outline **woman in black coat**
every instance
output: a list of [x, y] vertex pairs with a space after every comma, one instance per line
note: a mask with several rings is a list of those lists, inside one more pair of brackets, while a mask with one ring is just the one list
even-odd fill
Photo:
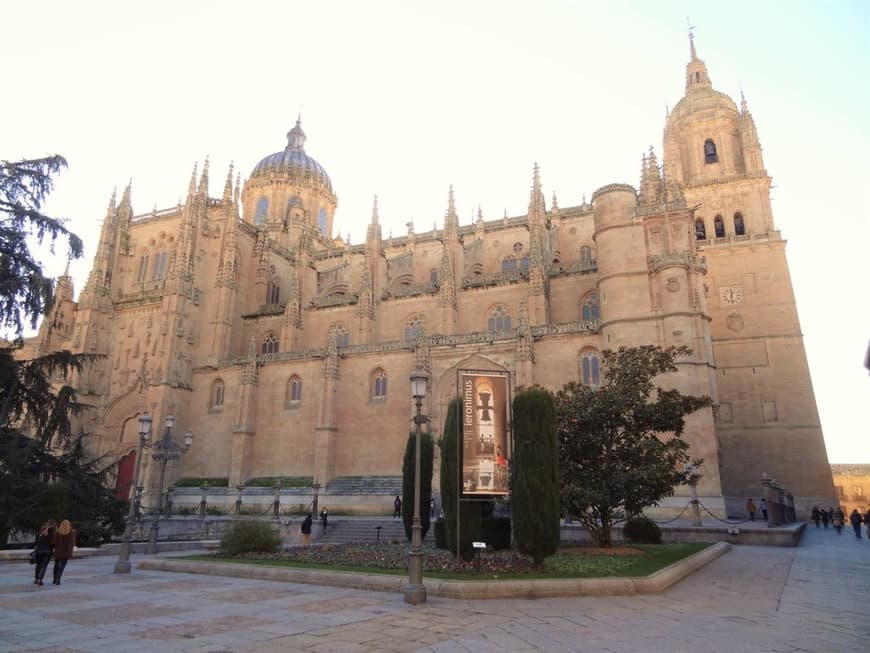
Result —
[[36, 539], [36, 545], [34, 550], [36, 559], [34, 584], [41, 586], [43, 585], [43, 578], [46, 572], [48, 565], [53, 553], [53, 543], [56, 527], [56, 522], [51, 518], [41, 527]]

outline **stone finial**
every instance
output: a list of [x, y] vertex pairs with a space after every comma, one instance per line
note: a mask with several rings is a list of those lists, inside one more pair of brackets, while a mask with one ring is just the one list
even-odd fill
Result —
[[226, 204], [232, 202], [233, 198], [233, 188], [232, 183], [233, 179], [233, 162], [231, 161], [229, 165], [228, 174], [226, 179], [224, 191], [222, 201]]

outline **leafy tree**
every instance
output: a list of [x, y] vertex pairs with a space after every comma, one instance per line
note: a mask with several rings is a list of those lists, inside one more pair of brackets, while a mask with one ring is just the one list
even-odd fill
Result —
[[663, 349], [656, 346], [641, 346], [603, 352], [603, 381], [597, 389], [570, 383], [555, 395], [557, 423], [560, 446], [561, 504], [563, 513], [578, 520], [586, 527], [601, 546], [611, 546], [611, 525], [626, 512], [634, 514], [672, 494], [674, 486], [688, 482], [693, 472], [686, 471], [685, 464], [690, 461], [687, 444], [682, 438], [686, 415], [711, 404], [710, 398], [685, 395], [676, 390], [665, 390], [655, 385], [655, 377], [677, 371], [674, 358], [691, 354], [685, 347]]
[[35, 329], [38, 320], [52, 306], [53, 280], [44, 275], [41, 264], [35, 260], [30, 248], [31, 238], [39, 245], [47, 241], [52, 252], [57, 239], [66, 239], [69, 258], [80, 258], [83, 251], [81, 239], [64, 227], [64, 221], [48, 217], [41, 212], [41, 206], [53, 186], [53, 176], [68, 165], [63, 157], [56, 155], [43, 158], [14, 162], [0, 161], [0, 323], [13, 329], [16, 336], [20, 338], [25, 322]]
[[[432, 483], [434, 460], [434, 443], [431, 434], [424, 432], [421, 436], [421, 494], [420, 499], [421, 537], [425, 538], [430, 527], [430, 503], [432, 495]], [[402, 516], [406, 535], [409, 541], [412, 539], [412, 528], [414, 505], [414, 492], [416, 435], [413, 431], [409, 437], [403, 463], [403, 471]]]
[[0, 543], [7, 543], [9, 535], [17, 531], [32, 531], [47, 517], [115, 523], [120, 516], [119, 505], [105, 485], [106, 477], [113, 467], [103, 459], [90, 459], [85, 452], [84, 434], [73, 436], [71, 419], [86, 407], [77, 401], [74, 389], [63, 381], [77, 371], [96, 357], [62, 351], [27, 360], [16, 358], [25, 324], [33, 327], [51, 305], [53, 285], [31, 253], [30, 244], [48, 244], [51, 252], [57, 239], [67, 240], [67, 254], [71, 259], [82, 255], [82, 241], [66, 229], [62, 220], [53, 219], [41, 213], [42, 203], [53, 185], [52, 176], [67, 165], [63, 157], [53, 156], [41, 159], [0, 163], [0, 324], [13, 330], [15, 339], [0, 347]]
[[459, 548], [457, 552], [457, 504], [458, 494], [461, 490], [459, 482], [459, 468], [461, 464], [458, 445], [460, 418], [462, 403], [459, 398], [454, 398], [449, 405], [443, 433], [439, 443], [441, 451], [440, 487], [448, 548], [455, 557], [460, 557], [464, 560], [470, 560], [475, 555], [472, 543], [479, 535], [481, 524], [480, 503], [476, 501], [459, 501], [459, 531], [460, 537]]
[[512, 495], [514, 532], [516, 545], [521, 552], [531, 556], [539, 566], [545, 557], [553, 555], [558, 547], [560, 536], [559, 511], [559, 446], [555, 423], [555, 410], [552, 395], [542, 388], [533, 388], [517, 393], [513, 401], [513, 427], [514, 435]]

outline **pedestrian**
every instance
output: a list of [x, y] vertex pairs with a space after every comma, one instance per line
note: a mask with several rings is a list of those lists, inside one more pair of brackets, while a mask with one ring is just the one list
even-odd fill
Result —
[[750, 517], [750, 521], [755, 521], [755, 516], [757, 509], [751, 497], [747, 499], [746, 505], [746, 509]]
[[41, 586], [43, 585], [43, 578], [50, 560], [52, 556], [54, 547], [53, 543], [56, 529], [56, 522], [52, 519], [50, 519], [43, 524], [38, 533], [36, 540], [34, 551], [36, 560], [34, 574], [34, 584]]
[[821, 512], [817, 506], [813, 506], [811, 513], [811, 518], [814, 523], [816, 528], [820, 527]]
[[768, 509], [767, 504], [765, 498], [762, 497], [760, 500], [760, 509], [762, 514], [762, 518], [766, 521], [768, 520]]
[[869, 507], [864, 517], [864, 521], [867, 532], [867, 537], [869, 541], [870, 539], [870, 509]]
[[307, 547], [310, 546], [311, 540], [312, 522], [313, 524], [312, 514], [308, 513], [303, 521], [301, 525], [301, 529], [303, 546]]
[[[436, 516], [436, 503], [434, 497], [430, 499], [430, 517], [433, 518]], [[868, 513], [870, 513], [870, 510], [868, 510]]]
[[829, 512], [823, 509], [821, 511], [821, 516], [823, 527], [824, 529], [828, 529], [831, 518], [833, 514], [833, 508], [831, 508]]
[[73, 554], [75, 543], [75, 532], [69, 520], [63, 520], [60, 524], [54, 536], [54, 554], [55, 560], [53, 572], [53, 584], [60, 585], [61, 578], [67, 563]]
[[861, 539], [861, 525], [863, 520], [861, 515], [856, 508], [850, 513], [849, 520], [854, 532], [857, 539]]
[[842, 535], [842, 529], [844, 521], [844, 516], [841, 510], [839, 508], [835, 510], [832, 509], [832, 515], [831, 519], [832, 525], [836, 531], [838, 535]]
[[320, 520], [322, 524], [323, 532], [325, 533], [327, 528], [328, 522], [328, 512], [325, 506], [321, 511], [319, 517], [320, 515]]
[[394, 501], [394, 509], [393, 518], [402, 517], [402, 500], [397, 494]]

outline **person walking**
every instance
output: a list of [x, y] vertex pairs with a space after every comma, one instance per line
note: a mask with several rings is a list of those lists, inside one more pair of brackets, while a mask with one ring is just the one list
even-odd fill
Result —
[[756, 505], [754, 503], [751, 497], [747, 499], [746, 505], [746, 509], [750, 517], [750, 521], [755, 521], [755, 515], [757, 511]]
[[313, 521], [311, 513], [308, 513], [303, 521], [301, 525], [302, 541], [304, 547], [309, 547], [311, 543], [311, 537], [312, 525]]
[[58, 527], [53, 539], [55, 560], [53, 572], [53, 584], [60, 585], [61, 578], [65, 568], [69, 560], [73, 554], [75, 543], [75, 532], [69, 520], [63, 520]]
[[394, 509], [393, 518], [402, 517], [402, 500], [397, 494], [394, 501]]
[[817, 506], [813, 506], [811, 513], [811, 518], [814, 523], [817, 530], [820, 526], [821, 512]]
[[762, 497], [760, 500], [760, 508], [764, 521], [768, 521], [768, 509], [766, 500]]
[[829, 524], [833, 514], [833, 508], [831, 508], [829, 512], [823, 509], [821, 511], [821, 517], [824, 530], [829, 528]]
[[36, 560], [34, 574], [34, 584], [41, 586], [43, 585], [43, 578], [50, 560], [52, 556], [54, 547], [53, 543], [56, 529], [56, 523], [53, 519], [49, 519], [41, 527], [37, 535], [34, 551]]
[[867, 537], [869, 541], [870, 539], [870, 509], [869, 507], [864, 517], [864, 521], [867, 533]]
[[844, 521], [844, 516], [841, 510], [838, 508], [835, 510], [832, 509], [832, 515], [831, 519], [832, 525], [836, 531], [838, 535], [842, 535], [842, 529]]
[[328, 512], [326, 506], [321, 510], [320, 515], [320, 520], [322, 524], [323, 532], [325, 533], [327, 528], [328, 522]]
[[861, 525], [863, 520], [861, 515], [856, 508], [850, 513], [849, 520], [854, 532], [857, 539], [861, 539]]

